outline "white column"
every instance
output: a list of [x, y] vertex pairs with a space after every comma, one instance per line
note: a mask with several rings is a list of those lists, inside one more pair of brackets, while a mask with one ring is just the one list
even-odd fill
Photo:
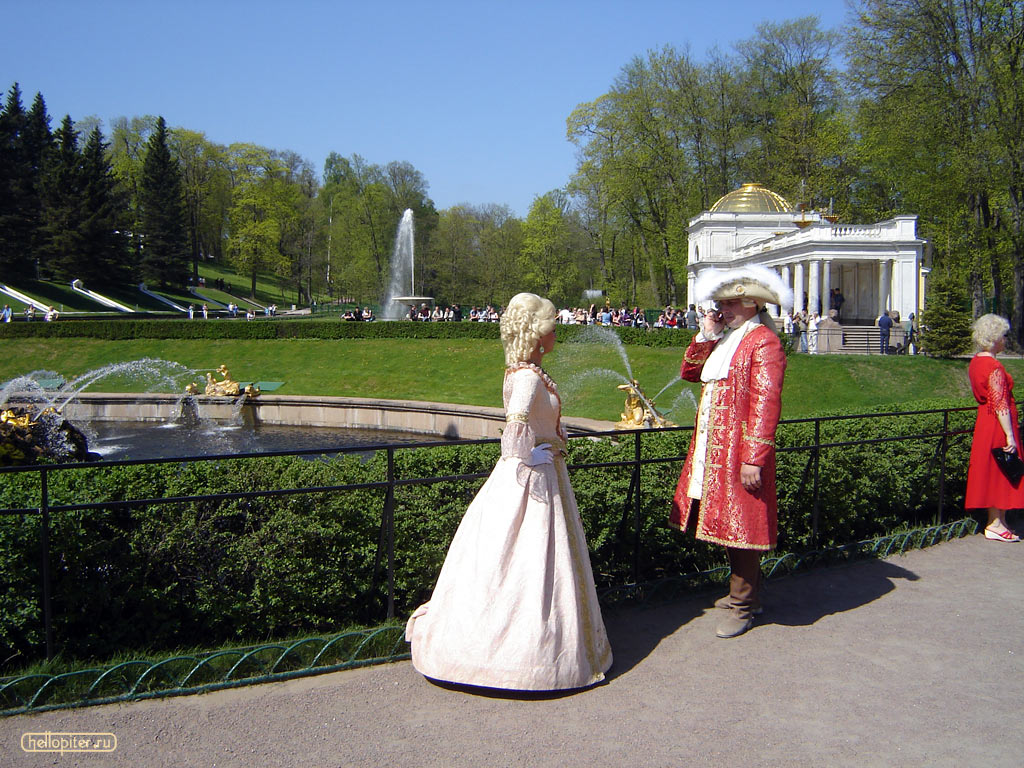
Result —
[[781, 273], [781, 277], [783, 282], [787, 287], [792, 288], [792, 280], [791, 273], [789, 265], [784, 265], [780, 267]]
[[891, 260], [884, 259], [879, 262], [879, 289], [878, 294], [879, 302], [878, 317], [888, 309], [891, 278]]
[[780, 309], [779, 305], [772, 304], [768, 304], [767, 309], [769, 313], [772, 317], [780, 317]]
[[825, 260], [823, 263], [821, 295], [822, 293], [822, 316], [827, 318], [831, 303], [831, 270], [832, 264], [831, 260]]
[[794, 313], [804, 310], [804, 263], [799, 261], [794, 264], [794, 283], [793, 287], [794, 293]]
[[696, 305], [696, 299], [694, 293], [695, 272], [691, 270], [687, 270], [687, 290], [686, 307], [688, 308], [691, 303]]
[[808, 296], [808, 312], [817, 312], [820, 301], [820, 271], [821, 261], [816, 259], [809, 261]]

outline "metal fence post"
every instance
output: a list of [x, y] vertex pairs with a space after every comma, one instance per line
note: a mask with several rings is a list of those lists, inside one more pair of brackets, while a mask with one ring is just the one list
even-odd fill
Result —
[[642, 535], [641, 526], [641, 432], [637, 430], [635, 434], [634, 451], [634, 467], [633, 471], [635, 480], [634, 506], [634, 554], [632, 572], [633, 583], [639, 582], [641, 535]]
[[49, 536], [50, 521], [48, 495], [48, 473], [46, 469], [40, 469], [40, 485], [41, 545], [43, 606], [44, 630], [46, 650], [46, 657], [49, 661], [54, 656], [53, 643], [52, 609]]
[[395, 612], [394, 585], [394, 503], [395, 481], [394, 450], [393, 446], [387, 446], [387, 487], [385, 503], [385, 522], [387, 541], [387, 587], [388, 591], [387, 608], [387, 619], [393, 619]]
[[818, 542], [818, 537], [820, 510], [820, 497], [819, 474], [820, 452], [820, 419], [816, 418], [814, 422], [814, 437], [813, 458], [814, 465], [813, 486], [812, 529], [812, 545], [817, 548]]
[[943, 410], [943, 428], [942, 432], [940, 454], [941, 452], [939, 475], [938, 506], [938, 521], [940, 525], [945, 523], [944, 497], [946, 468], [946, 462], [948, 445], [949, 423], [949, 410]]

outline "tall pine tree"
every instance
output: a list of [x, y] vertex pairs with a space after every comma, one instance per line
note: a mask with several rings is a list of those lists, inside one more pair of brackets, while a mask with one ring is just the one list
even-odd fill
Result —
[[83, 209], [85, 218], [82, 223], [83, 249], [77, 270], [84, 281], [97, 283], [126, 283], [131, 277], [130, 250], [125, 231], [125, 224], [128, 215], [124, 193], [114, 176], [100, 129], [95, 127], [90, 133], [82, 152], [83, 168]]
[[22, 143], [22, 136], [25, 120], [19, 84], [15, 83], [10, 90], [0, 115], [0, 272], [6, 281], [27, 275], [30, 262], [30, 234], [21, 204], [21, 193], [28, 170]]
[[22, 280], [36, 276], [36, 264], [43, 238], [40, 230], [42, 202], [40, 185], [43, 166], [53, 144], [45, 102], [40, 94], [36, 95], [31, 109], [26, 113], [22, 105], [20, 88], [16, 82], [10, 90], [0, 115], [0, 270], [5, 280]]
[[50, 128], [50, 119], [42, 95], [37, 93], [26, 116], [22, 136], [22, 144], [28, 175], [24, 182], [22, 192], [22, 206], [29, 230], [31, 256], [37, 263], [41, 257], [44, 244], [45, 234], [42, 230], [43, 222], [42, 175], [55, 146], [55, 140]]
[[78, 268], [84, 249], [83, 225], [86, 215], [84, 200], [84, 166], [77, 140], [78, 136], [70, 116], [65, 116], [56, 134], [56, 148], [45, 165], [42, 179], [43, 205], [42, 216], [41, 275], [69, 281], [81, 277]]
[[144, 281], [157, 285], [183, 285], [187, 279], [189, 258], [187, 233], [188, 229], [179, 164], [170, 154], [165, 120], [159, 116], [156, 129], [148, 140], [140, 188], [140, 221], [142, 240], [142, 249], [140, 259], [140, 275]]

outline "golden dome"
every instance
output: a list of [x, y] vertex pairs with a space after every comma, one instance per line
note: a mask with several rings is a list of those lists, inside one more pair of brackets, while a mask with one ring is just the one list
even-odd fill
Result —
[[785, 213], [792, 212], [793, 208], [783, 197], [757, 183], [745, 183], [738, 189], [731, 191], [714, 203], [710, 210], [714, 212], [747, 213]]

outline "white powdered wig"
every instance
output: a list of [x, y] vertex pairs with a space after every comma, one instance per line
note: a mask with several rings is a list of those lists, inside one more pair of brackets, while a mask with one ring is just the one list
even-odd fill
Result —
[[694, 293], [699, 302], [732, 298], [751, 298], [761, 302], [780, 305], [783, 311], [788, 311], [793, 305], [793, 291], [773, 269], [757, 265], [748, 265], [729, 269], [706, 268], [699, 272], [694, 284]]

